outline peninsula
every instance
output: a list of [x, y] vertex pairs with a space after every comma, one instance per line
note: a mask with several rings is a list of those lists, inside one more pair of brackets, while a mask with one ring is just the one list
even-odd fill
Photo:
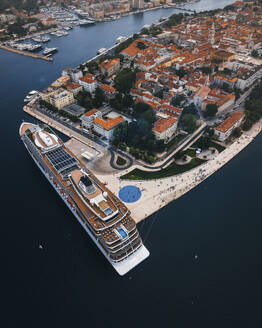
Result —
[[70, 137], [65, 146], [112, 192], [126, 204], [134, 221], [139, 222], [191, 189], [218, 170], [248, 145], [261, 130], [262, 103], [262, 88], [260, 82], [262, 75], [262, 6], [259, 1], [247, 2], [238, 1], [220, 10], [190, 14], [175, 14], [166, 19], [145, 27], [138, 33], [122, 41], [108, 51], [104, 50], [100, 55], [76, 68], [65, 68], [60, 77], [45, 89], [30, 97], [24, 111]]

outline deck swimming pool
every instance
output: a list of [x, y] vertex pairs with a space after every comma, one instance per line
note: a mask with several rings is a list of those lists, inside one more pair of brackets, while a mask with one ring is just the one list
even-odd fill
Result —
[[127, 237], [127, 233], [120, 227], [117, 227], [117, 230], [123, 239], [126, 237]]

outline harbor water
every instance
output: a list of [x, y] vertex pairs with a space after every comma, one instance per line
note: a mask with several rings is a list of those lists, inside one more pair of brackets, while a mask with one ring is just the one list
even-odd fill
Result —
[[[258, 138], [228, 164], [194, 189], [143, 222], [138, 226], [145, 243], [151, 254], [149, 258], [124, 277], [118, 276], [47, 181], [28, 154], [18, 135], [18, 129], [22, 120], [35, 121], [22, 111], [23, 99], [30, 90], [41, 90], [58, 77], [64, 67], [73, 67], [91, 58], [102, 47], [109, 48], [120, 35], [126, 36], [139, 31], [142, 27], [176, 11], [172, 9], [160, 9], [139, 14], [127, 16], [119, 20], [73, 29], [68, 36], [60, 38], [53, 36], [47, 47], [58, 47], [59, 51], [51, 63], [0, 50], [0, 72], [1, 80], [0, 97], [1, 119], [1, 239], [2, 313], [0, 321], [2, 327], [107, 327], [239, 327], [261, 327], [260, 309], [261, 279], [262, 272], [261, 259], [262, 244], [261, 198], [262, 134]], [[206, 10], [224, 6], [234, 1], [203, 0], [187, 6], [197, 10]]]

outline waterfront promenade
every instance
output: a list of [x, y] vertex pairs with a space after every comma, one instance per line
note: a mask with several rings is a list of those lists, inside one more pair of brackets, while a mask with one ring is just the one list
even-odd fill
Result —
[[108, 184], [108, 188], [117, 195], [121, 188], [128, 185], [133, 185], [139, 187], [142, 192], [141, 198], [135, 203], [128, 204], [132, 216], [137, 223], [143, 220], [165, 206], [172, 201], [180, 197], [195, 187], [209, 177], [226, 164], [253, 141], [256, 136], [261, 132], [262, 126], [262, 120], [249, 131], [242, 134], [242, 136], [220, 153], [213, 159], [196, 168], [182, 174], [171, 177], [160, 179], [143, 181], [121, 180], [120, 177], [139, 166], [134, 166], [130, 169], [113, 175], [98, 175], [98, 178], [102, 181]]
[[[123, 171], [118, 172], [114, 170], [107, 174], [96, 171], [95, 166], [91, 169], [98, 178], [107, 185], [110, 190], [117, 196], [120, 189], [125, 186], [130, 185], [137, 186], [142, 192], [142, 196], [137, 202], [128, 204], [132, 216], [137, 223], [145, 219], [172, 201], [179, 198], [202, 182], [221, 168], [252, 142], [255, 137], [261, 132], [262, 120], [254, 126], [251, 130], [246, 132], [232, 144], [214, 158], [199, 166], [187, 172], [171, 177], [161, 179], [145, 180], [122, 180], [120, 177], [136, 168], [151, 172], [154, 169], [144, 168], [138, 163]], [[73, 138], [90, 147], [90, 140], [79, 133], [78, 133], [32, 108], [28, 106], [24, 106], [24, 111], [32, 116], [54, 128], [68, 137]], [[202, 125], [196, 132], [202, 132]]]

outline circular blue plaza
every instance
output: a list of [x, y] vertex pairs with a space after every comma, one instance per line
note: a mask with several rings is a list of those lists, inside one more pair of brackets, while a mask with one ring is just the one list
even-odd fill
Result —
[[119, 193], [119, 197], [123, 202], [128, 203], [133, 203], [139, 200], [142, 194], [140, 189], [138, 187], [130, 185], [129, 185], [120, 189]]

